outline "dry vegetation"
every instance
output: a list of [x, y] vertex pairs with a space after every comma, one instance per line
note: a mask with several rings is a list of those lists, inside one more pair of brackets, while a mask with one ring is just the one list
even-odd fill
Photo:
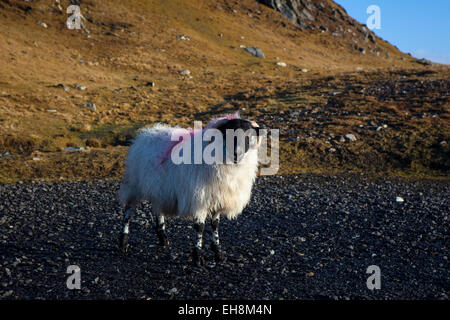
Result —
[[[448, 66], [424, 66], [381, 39], [374, 44], [360, 40], [358, 45], [367, 49], [366, 55], [355, 49], [353, 37], [336, 37], [327, 32], [301, 30], [290, 24], [278, 13], [252, 0], [238, 1], [180, 1], [83, 1], [81, 7], [91, 34], [65, 28], [67, 1], [61, 1], [62, 13], [54, 1], [24, 1], [0, 0], [0, 129], [0, 182], [39, 179], [119, 178], [128, 142], [139, 127], [159, 121], [191, 127], [194, 119], [206, 120], [213, 115], [240, 109], [242, 114], [256, 119], [270, 128], [281, 128], [281, 173], [309, 172], [328, 173], [358, 172], [415, 176], [448, 177], [449, 70]], [[266, 59], [256, 58], [241, 49], [239, 45], [257, 46], [265, 53]], [[350, 132], [358, 138], [355, 142], [341, 141], [340, 137]], [[82, 145], [86, 152], [66, 152], [64, 148]], [[288, 67], [276, 66], [277, 61], [284, 61]], [[95, 111], [84, 105], [93, 103], [97, 106]], [[184, 69], [190, 70], [190, 76], [179, 74]], [[86, 90], [77, 90], [73, 85], [86, 86]], [[42, 27], [37, 21], [46, 22], [47, 28]], [[383, 123], [388, 127], [376, 131]], [[191, 40], [179, 39], [183, 34]], [[65, 84], [67, 91], [57, 85]]]

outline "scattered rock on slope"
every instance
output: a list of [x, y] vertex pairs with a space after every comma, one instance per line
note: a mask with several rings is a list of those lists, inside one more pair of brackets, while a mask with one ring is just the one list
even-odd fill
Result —
[[245, 50], [251, 54], [257, 57], [261, 58], [265, 58], [265, 56], [264, 54], [259, 48], [255, 47], [246, 47]]
[[190, 70], [184, 69], [186, 70], [181, 70], [180, 69], [179, 74], [184, 75], [190, 75], [191, 71], [190, 73]]

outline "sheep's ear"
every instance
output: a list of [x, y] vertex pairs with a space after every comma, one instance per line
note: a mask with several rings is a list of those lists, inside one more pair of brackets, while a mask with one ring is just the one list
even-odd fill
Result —
[[260, 130], [262, 129], [256, 122], [252, 120], [251, 122], [250, 120], [250, 124], [253, 130], [254, 128], [255, 132], [256, 130], [257, 136], [260, 136]]

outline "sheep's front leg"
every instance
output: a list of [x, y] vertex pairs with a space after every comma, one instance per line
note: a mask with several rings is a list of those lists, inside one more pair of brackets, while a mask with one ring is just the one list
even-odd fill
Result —
[[135, 206], [133, 205], [127, 205], [125, 208], [124, 220], [123, 225], [123, 229], [119, 239], [119, 248], [123, 253], [127, 253], [128, 249], [129, 228], [129, 222], [135, 211]]
[[193, 252], [193, 261], [197, 266], [201, 266], [205, 263], [204, 259], [202, 255], [202, 247], [203, 237], [204, 225], [205, 227], [204, 221], [197, 221], [194, 223], [194, 227], [197, 236], [196, 241]]
[[212, 237], [212, 249], [214, 253], [215, 261], [220, 262], [224, 261], [224, 256], [221, 250], [219, 238], [219, 225], [220, 215], [217, 215], [212, 217], [211, 221]]
[[168, 246], [169, 244], [168, 238], [166, 232], [165, 220], [164, 215], [161, 214], [157, 215], [156, 230], [156, 231], [159, 241], [159, 245], [164, 246]]

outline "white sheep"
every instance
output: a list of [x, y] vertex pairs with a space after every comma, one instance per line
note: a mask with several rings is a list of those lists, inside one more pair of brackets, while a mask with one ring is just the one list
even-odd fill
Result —
[[[193, 218], [197, 239], [193, 253], [194, 264], [204, 264], [201, 253], [203, 232], [206, 219], [210, 216], [213, 238], [213, 249], [217, 262], [224, 259], [219, 243], [218, 223], [221, 215], [231, 220], [239, 215], [250, 200], [251, 190], [257, 174], [258, 162], [258, 151], [261, 141], [259, 126], [255, 122], [243, 119], [236, 113], [211, 120], [204, 129], [186, 131], [186, 129], [158, 124], [140, 131], [128, 153], [125, 166], [125, 171], [119, 192], [119, 198], [125, 212], [123, 231], [119, 243], [120, 249], [126, 254], [128, 246], [129, 222], [137, 204], [144, 199], [150, 201], [154, 212], [157, 217], [156, 228], [160, 245], [168, 246], [168, 239], [165, 230], [164, 216], [180, 216]], [[216, 129], [223, 141], [218, 140], [223, 148], [225, 163], [200, 164], [174, 163], [172, 156], [176, 146], [181, 147], [183, 143], [192, 145], [198, 136], [203, 138], [207, 129]], [[227, 134], [239, 131], [245, 131], [248, 138], [240, 140]], [[202, 139], [201, 151], [216, 139]], [[184, 142], [172, 141], [174, 136], [182, 137]], [[194, 146], [190, 150], [194, 152]]]

